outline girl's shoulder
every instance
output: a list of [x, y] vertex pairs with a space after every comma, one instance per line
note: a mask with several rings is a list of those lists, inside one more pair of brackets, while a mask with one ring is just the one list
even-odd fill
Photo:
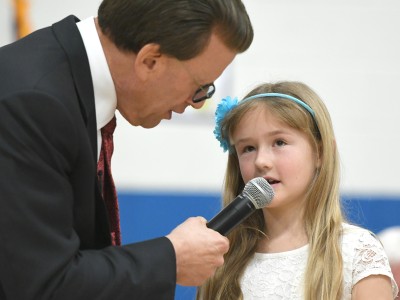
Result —
[[354, 263], [361, 259], [365, 259], [365, 255], [373, 255], [374, 259], [378, 259], [385, 264], [388, 263], [387, 257], [385, 252], [383, 246], [375, 234], [368, 230], [361, 227], [345, 223], [343, 225], [342, 243], [343, 259], [346, 260], [350, 260]]
[[375, 234], [368, 230], [358, 226], [346, 223], [343, 223], [342, 227], [343, 231], [342, 239], [343, 243], [358, 244], [361, 242], [366, 241], [372, 242], [374, 243], [379, 242]]
[[390, 268], [389, 261], [383, 246], [375, 234], [368, 230], [355, 225], [343, 224], [342, 247], [342, 252], [344, 267], [344, 278], [345, 290], [350, 292], [356, 283], [362, 279], [371, 275], [383, 275], [387, 276], [391, 279], [393, 292], [395, 294], [397, 290], [397, 287]]

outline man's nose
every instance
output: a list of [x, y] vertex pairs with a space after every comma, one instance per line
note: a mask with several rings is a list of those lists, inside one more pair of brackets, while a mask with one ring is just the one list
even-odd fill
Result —
[[205, 103], [205, 101], [200, 101], [202, 102], [194, 103], [191, 99], [190, 101], [190, 105], [195, 109], [199, 109], [203, 107]]

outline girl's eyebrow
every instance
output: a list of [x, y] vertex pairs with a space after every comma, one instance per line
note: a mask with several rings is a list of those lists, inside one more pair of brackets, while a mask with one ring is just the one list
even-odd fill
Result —
[[[286, 134], [292, 134], [287, 130], [282, 129], [279, 129], [272, 131], [267, 134], [268, 137], [272, 137], [277, 135]], [[250, 140], [252, 140], [252, 137], [244, 137], [239, 139], [233, 144], [236, 145], [242, 143], [244, 143]]]

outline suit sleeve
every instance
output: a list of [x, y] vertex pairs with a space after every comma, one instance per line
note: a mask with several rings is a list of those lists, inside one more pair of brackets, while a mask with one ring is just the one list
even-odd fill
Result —
[[31, 91], [10, 95], [0, 100], [0, 298], [12, 300], [37, 299], [86, 299], [174, 299], [176, 276], [176, 264], [174, 248], [166, 237], [120, 247], [108, 247], [101, 249], [81, 250], [79, 238], [74, 228], [74, 191], [71, 184], [71, 175], [77, 164], [82, 141], [78, 138], [80, 133], [79, 128], [68, 110], [55, 99], [43, 93]]

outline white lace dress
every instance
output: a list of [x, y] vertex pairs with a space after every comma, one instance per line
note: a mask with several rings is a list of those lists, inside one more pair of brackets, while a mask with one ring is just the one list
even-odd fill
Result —
[[[303, 277], [305, 270], [308, 253], [308, 245], [291, 251], [279, 253], [256, 253], [246, 269], [241, 279], [241, 287], [245, 300], [257, 300], [261, 299], [265, 300], [286, 299], [294, 300], [297, 299], [303, 299]], [[398, 289], [390, 269], [387, 257], [380, 242], [366, 230], [352, 225], [344, 224], [344, 233], [342, 243], [342, 251], [344, 262], [344, 291], [343, 300], [351, 299], [351, 294], [353, 286], [359, 281], [367, 276], [380, 274], [385, 275], [391, 278], [393, 295], [397, 295]]]

